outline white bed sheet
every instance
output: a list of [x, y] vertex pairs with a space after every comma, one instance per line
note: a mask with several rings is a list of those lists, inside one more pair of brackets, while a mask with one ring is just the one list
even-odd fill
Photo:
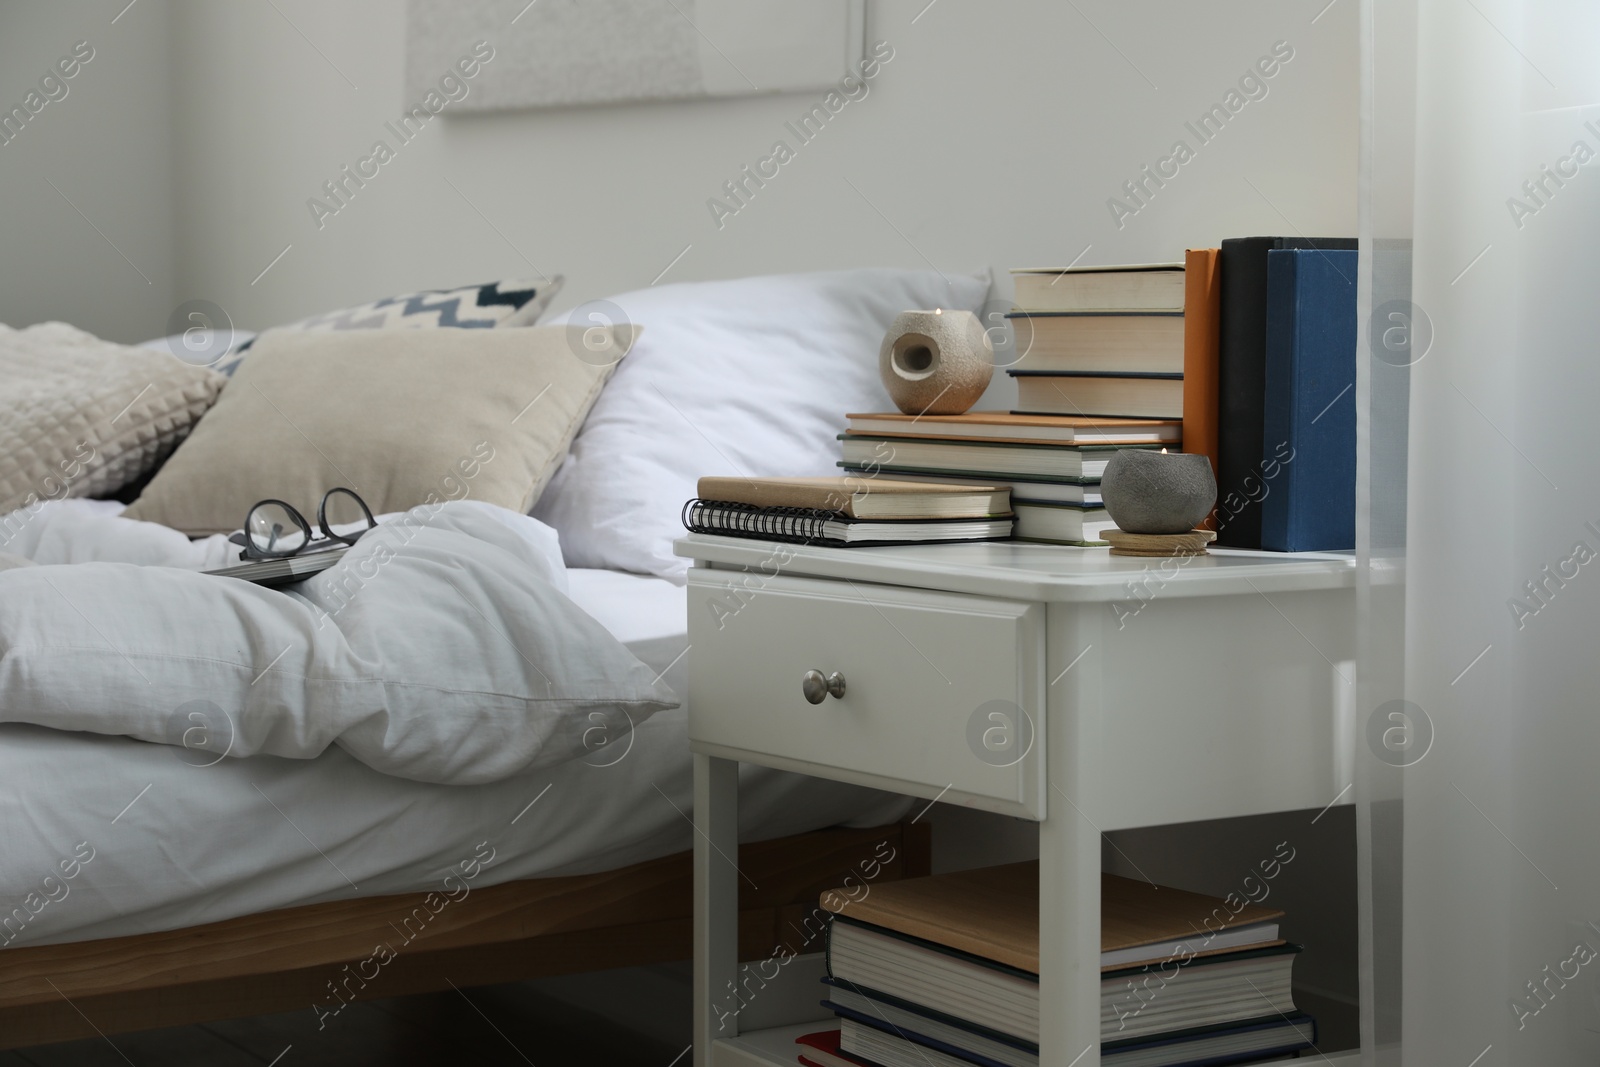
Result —
[[[309, 762], [264, 756], [194, 767], [194, 752], [115, 737], [66, 733], [33, 726], [0, 726], [0, 921], [0, 944], [22, 945], [110, 937], [195, 925], [292, 905], [342, 898], [442, 889], [445, 877], [488, 842], [495, 856], [471, 885], [610, 869], [691, 848], [692, 766], [686, 739], [686, 707], [641, 722], [632, 737], [598, 738], [591, 757], [479, 787], [432, 785], [383, 776], [336, 748]], [[602, 570], [569, 570], [569, 595], [647, 663], [657, 668], [682, 698], [691, 657], [685, 631], [686, 589], [661, 579]], [[837, 824], [874, 825], [902, 818], [911, 801], [864, 789], [747, 766], [741, 772], [741, 837], [756, 841]], [[82, 859], [84, 842], [94, 855], [67, 881], [57, 865]]]

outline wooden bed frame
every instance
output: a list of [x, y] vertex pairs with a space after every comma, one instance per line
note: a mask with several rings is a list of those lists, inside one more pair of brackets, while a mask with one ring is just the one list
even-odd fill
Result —
[[[283, 909], [190, 928], [109, 939], [0, 950], [0, 1049], [289, 1010], [337, 1007], [333, 986], [348, 1000], [376, 998], [687, 959], [691, 954], [692, 854], [686, 852], [600, 874], [519, 881], [478, 889], [440, 909], [410, 942], [398, 928], [422, 903], [425, 893], [357, 899]], [[843, 885], [848, 874], [863, 881], [862, 866], [878, 860], [874, 881], [888, 881], [930, 873], [929, 825], [904, 823], [864, 830], [830, 829], [740, 847], [740, 958], [766, 959], [782, 944], [791, 952], [818, 952], [821, 946], [803, 930], [821, 891]], [[402, 944], [380, 967], [373, 960], [374, 946]]]

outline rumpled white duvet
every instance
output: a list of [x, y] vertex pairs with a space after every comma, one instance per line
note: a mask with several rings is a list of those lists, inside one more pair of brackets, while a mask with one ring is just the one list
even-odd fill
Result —
[[537, 521], [484, 504], [459, 502], [386, 517], [329, 570], [282, 590], [197, 573], [237, 563], [237, 549], [220, 536], [194, 542], [165, 527], [119, 518], [120, 504], [69, 499], [0, 518], [0, 551], [44, 566], [0, 566], [0, 721], [113, 735], [190, 748], [193, 760], [266, 754], [310, 760], [334, 744], [377, 771], [417, 781], [458, 784], [488, 782], [576, 757], [678, 700], [658, 676], [565, 595], [566, 576], [555, 532]]

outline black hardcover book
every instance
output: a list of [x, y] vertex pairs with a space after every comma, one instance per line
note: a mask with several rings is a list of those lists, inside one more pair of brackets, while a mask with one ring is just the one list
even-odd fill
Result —
[[1220, 245], [1221, 302], [1219, 380], [1217, 542], [1218, 546], [1255, 549], [1261, 548], [1261, 500], [1273, 488], [1263, 479], [1267, 290], [1268, 252], [1275, 249], [1355, 250], [1359, 241], [1350, 238], [1250, 237], [1226, 239]]

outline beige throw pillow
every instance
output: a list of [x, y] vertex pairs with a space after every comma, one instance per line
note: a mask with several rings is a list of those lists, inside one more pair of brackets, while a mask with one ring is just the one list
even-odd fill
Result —
[[196, 536], [238, 530], [252, 504], [268, 497], [291, 503], [315, 524], [315, 508], [328, 488], [352, 487], [377, 515], [444, 500], [474, 499], [526, 513], [544, 489], [620, 356], [630, 347], [639, 330], [622, 328], [575, 346], [563, 326], [499, 330], [366, 330], [325, 333], [270, 332], [260, 337], [215, 406], [125, 513], [126, 517], [163, 524]]
[[11, 512], [35, 512], [43, 501], [108, 494], [146, 475], [160, 463], [212, 404], [227, 379], [213, 371], [186, 364], [171, 355], [104, 341], [65, 323], [49, 322], [18, 330], [0, 324], [0, 516], [11, 516], [0, 528], [0, 544], [5, 544], [21, 520]]

